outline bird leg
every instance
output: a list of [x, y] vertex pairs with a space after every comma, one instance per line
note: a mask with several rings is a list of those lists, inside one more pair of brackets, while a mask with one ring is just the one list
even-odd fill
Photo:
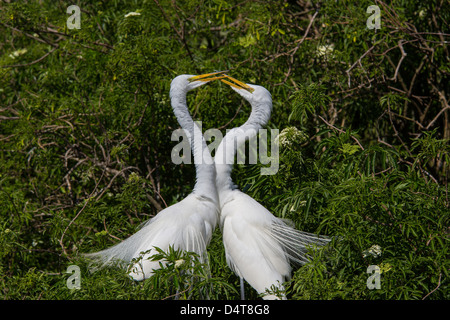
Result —
[[244, 280], [241, 276], [240, 278], [240, 286], [241, 296], [241, 300], [245, 300], [244, 285]]

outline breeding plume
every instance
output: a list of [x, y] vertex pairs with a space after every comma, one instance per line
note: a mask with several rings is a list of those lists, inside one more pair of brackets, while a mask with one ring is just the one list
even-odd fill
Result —
[[[329, 240], [309, 233], [299, 231], [289, 226], [282, 220], [276, 217], [254, 199], [241, 191], [233, 184], [231, 177], [232, 166], [236, 152], [240, 145], [257, 134], [258, 130], [267, 124], [272, 110], [272, 98], [268, 90], [261, 86], [243, 83], [233, 78], [226, 76], [231, 82], [221, 79], [251, 104], [251, 114], [247, 121], [240, 127], [231, 129], [224, 138], [217, 149], [214, 161], [216, 165], [216, 185], [219, 196], [220, 210], [220, 224], [223, 234], [223, 241], [228, 265], [241, 278], [241, 297], [243, 298], [243, 278], [259, 293], [262, 294], [264, 299], [278, 299], [278, 295], [268, 292], [274, 289], [284, 290], [282, 283], [291, 276], [291, 263], [296, 262], [302, 264], [308, 261], [307, 252], [308, 246], [325, 244]], [[281, 293], [281, 298], [286, 298]]]
[[190, 75], [181, 75], [172, 80], [170, 91], [171, 104], [175, 115], [180, 125], [186, 132], [192, 149], [196, 172], [196, 181], [193, 191], [183, 200], [159, 212], [156, 216], [145, 223], [141, 229], [127, 239], [112, 247], [96, 253], [87, 254], [87, 257], [96, 260], [104, 266], [116, 263], [120, 263], [128, 268], [130, 276], [136, 280], [142, 280], [151, 276], [154, 270], [160, 267], [159, 262], [148, 259], [156, 253], [154, 246], [167, 251], [170, 245], [179, 250], [195, 252], [202, 258], [206, 256], [206, 250], [218, 221], [218, 197], [215, 185], [215, 170], [214, 163], [205, 142], [201, 131], [191, 118], [187, 107], [186, 96], [188, 92], [210, 81], [221, 78], [219, 73], [196, 76]]

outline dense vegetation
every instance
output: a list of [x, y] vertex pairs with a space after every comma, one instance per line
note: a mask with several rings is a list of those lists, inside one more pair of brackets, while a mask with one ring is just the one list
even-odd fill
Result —
[[[179, 126], [170, 107], [168, 92], [171, 79], [180, 74], [198, 74], [224, 69], [242, 81], [263, 85], [273, 93], [274, 111], [268, 127], [280, 129], [280, 168], [276, 175], [260, 175], [261, 165], [235, 165], [234, 182], [275, 214], [291, 220], [299, 229], [335, 237], [327, 249], [314, 254], [311, 263], [296, 269], [286, 286], [289, 299], [449, 299], [448, 270], [450, 136], [449, 77], [450, 3], [442, 0], [420, 1], [405, 0], [385, 1], [226, 1], [218, 0], [76, 1], [81, 10], [80, 29], [67, 28], [69, 0], [4, 2], [0, 6], [0, 299], [173, 299], [178, 291], [179, 298], [239, 299], [239, 279], [227, 268], [219, 228], [209, 248], [210, 272], [191, 254], [176, 252], [162, 253], [171, 263], [146, 282], [133, 283], [122, 269], [110, 268], [91, 273], [80, 254], [102, 249], [130, 236], [142, 222], [191, 193], [195, 174], [193, 165], [174, 165], [171, 160], [171, 132]], [[229, 129], [245, 122], [251, 107], [224, 84], [216, 81], [187, 95], [193, 118], [203, 121], [203, 130], [211, 128]], [[66, 287], [68, 265], [79, 265], [82, 277], [80, 290]], [[368, 265], [378, 265], [381, 272], [381, 289], [368, 290]], [[369, 5], [377, 5], [381, 12], [381, 29], [368, 29], [366, 23], [372, 14], [365, 11]], [[247, 298], [257, 298], [255, 291], [246, 287]]]

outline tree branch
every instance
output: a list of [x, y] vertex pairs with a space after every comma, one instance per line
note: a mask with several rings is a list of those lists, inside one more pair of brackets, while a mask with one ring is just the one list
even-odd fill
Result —
[[44, 59], [56, 50], [59, 46], [57, 45], [54, 47], [48, 52], [38, 59], [33, 61], [29, 63], [13, 65], [6, 65], [0, 67], [2, 68], [8, 68], [21, 67], [25, 67], [38, 63]]

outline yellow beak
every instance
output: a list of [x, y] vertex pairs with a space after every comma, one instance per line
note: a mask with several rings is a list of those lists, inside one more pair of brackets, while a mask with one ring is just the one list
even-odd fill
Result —
[[[188, 79], [190, 82], [197, 81], [208, 82], [220, 79], [220, 80], [228, 85], [229, 85], [238, 89], [242, 89], [246, 90], [251, 93], [255, 90], [246, 84], [224, 73], [229, 71], [227, 70], [224, 71], [222, 71], [211, 73], [210, 73], [194, 76]], [[225, 80], [224, 78], [226, 78], [230, 80], [230, 81]]]
[[[255, 90], [254, 89], [246, 84], [232, 77], [225, 74], [223, 74], [223, 76], [219, 79], [223, 82], [229, 85], [238, 89], [244, 89], [251, 93]], [[222, 78], [226, 78], [232, 81], [234, 82], [232, 82], [228, 81]]]
[[229, 70], [224, 70], [226, 71], [221, 71], [213, 73], [209, 73], [200, 75], [194, 76], [188, 79], [190, 82], [197, 81], [207, 82], [215, 80], [222, 79], [225, 77], [223, 74], [224, 73], [228, 71]]

